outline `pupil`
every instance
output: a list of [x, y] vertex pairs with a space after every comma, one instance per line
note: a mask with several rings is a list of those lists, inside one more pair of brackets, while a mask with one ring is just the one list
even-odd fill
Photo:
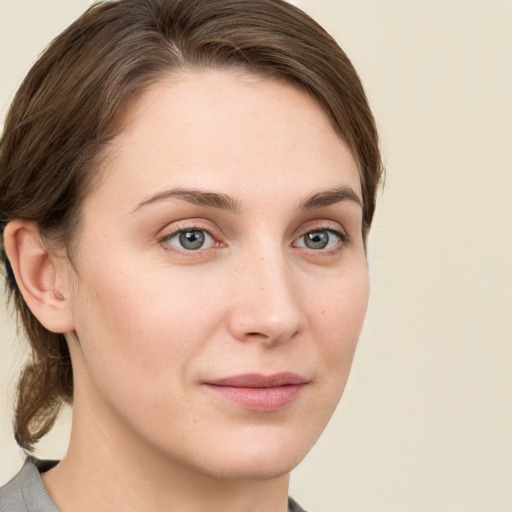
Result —
[[180, 242], [183, 247], [190, 250], [194, 250], [198, 249], [203, 245], [204, 241], [204, 233], [200, 231], [189, 231], [185, 232], [182, 232], [179, 237]]
[[315, 249], [322, 249], [326, 247], [329, 241], [329, 233], [325, 232], [318, 232], [310, 233], [305, 236], [305, 244], [308, 248]]

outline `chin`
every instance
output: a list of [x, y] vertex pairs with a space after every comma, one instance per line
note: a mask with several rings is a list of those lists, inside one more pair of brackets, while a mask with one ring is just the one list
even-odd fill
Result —
[[297, 466], [305, 455], [298, 456], [295, 454], [291, 455], [286, 455], [282, 458], [265, 454], [238, 455], [234, 460], [223, 459], [219, 461], [212, 467], [207, 470], [210, 475], [218, 479], [239, 481], [244, 480], [269, 480], [278, 478], [288, 474]]
[[261, 431], [258, 436], [249, 436], [244, 439], [240, 438], [218, 444], [219, 450], [212, 451], [202, 458], [197, 469], [207, 473], [216, 478], [232, 480], [265, 480], [278, 478], [291, 472], [302, 460], [312, 447], [319, 435], [313, 435], [309, 436], [270, 432], [265, 427], [260, 427]]

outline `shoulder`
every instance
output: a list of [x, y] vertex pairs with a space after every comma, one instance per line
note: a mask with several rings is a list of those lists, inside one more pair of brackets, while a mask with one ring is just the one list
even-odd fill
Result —
[[[0, 512], [24, 512], [28, 510], [24, 499], [24, 482], [29, 478], [30, 480], [30, 474], [32, 470], [28, 461], [27, 461], [17, 475], [12, 478], [9, 482], [0, 488]], [[35, 466], [31, 465], [37, 470]]]
[[0, 512], [58, 512], [58, 510], [45, 488], [40, 476], [40, 471], [44, 471], [49, 469], [55, 465], [56, 461], [39, 461], [29, 457], [18, 474], [11, 479], [7, 484], [0, 488]]

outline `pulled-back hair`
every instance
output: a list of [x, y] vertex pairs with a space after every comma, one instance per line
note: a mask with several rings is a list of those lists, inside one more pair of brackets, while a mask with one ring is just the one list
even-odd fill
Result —
[[10, 107], [0, 145], [0, 246], [7, 287], [34, 353], [19, 379], [14, 427], [16, 440], [26, 450], [31, 450], [36, 442], [51, 429], [62, 403], [72, 401], [73, 389], [71, 361], [64, 335], [50, 332], [39, 323], [23, 300], [3, 246], [3, 231], [9, 221], [16, 218], [35, 221], [44, 240], [69, 248], [80, 218], [81, 202], [94, 185], [105, 144], [119, 131], [119, 120], [137, 94], [167, 75], [186, 70], [236, 68], [296, 85], [315, 98], [330, 118], [335, 129], [350, 149], [359, 166], [364, 207], [362, 231], [365, 240], [374, 214], [376, 192], [381, 175], [381, 163], [375, 124], [358, 75], [347, 57], [332, 38], [314, 21], [299, 9], [281, 0], [120, 0], [95, 4], [52, 42], [27, 75]]

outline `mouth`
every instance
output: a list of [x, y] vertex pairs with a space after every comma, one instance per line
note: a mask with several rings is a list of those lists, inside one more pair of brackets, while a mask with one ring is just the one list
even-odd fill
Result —
[[298, 399], [309, 381], [305, 378], [290, 371], [267, 376], [259, 374], [251, 374], [239, 375], [212, 381], [203, 382], [205, 387], [217, 395], [249, 410], [264, 412], [269, 412], [281, 410]]

